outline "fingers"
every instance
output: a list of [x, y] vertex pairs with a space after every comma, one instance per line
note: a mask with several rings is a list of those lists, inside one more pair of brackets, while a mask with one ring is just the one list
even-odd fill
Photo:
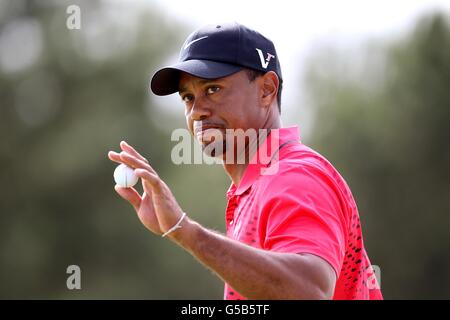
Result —
[[139, 159], [136, 157], [127, 153], [127, 152], [123, 151], [119, 153], [113, 151], [109, 151], [108, 154], [109, 159], [115, 162], [119, 163], [123, 163], [133, 168], [144, 168], [147, 170], [154, 171], [149, 165], [147, 160], [143, 160]]
[[109, 159], [113, 161], [118, 163], [122, 163], [122, 161], [120, 157], [120, 154], [116, 152], [112, 151], [109, 151], [108, 154]]
[[[123, 151], [148, 164], [148, 160], [137, 152], [135, 149], [124, 141], [121, 141], [120, 146]], [[113, 161], [118, 163], [122, 163], [123, 162], [120, 158], [120, 153], [115, 152], [111, 150], [108, 154], [109, 159]]]
[[153, 169], [148, 163], [141, 160], [131, 155], [126, 152], [122, 151], [119, 155], [122, 162], [133, 168], [140, 169], [144, 169], [156, 175], [156, 173]]
[[148, 163], [147, 159], [138, 153], [134, 148], [124, 141], [121, 141], [120, 146], [122, 150], [128, 153], [145, 162]]
[[[137, 177], [141, 178], [143, 182], [147, 182], [149, 183], [152, 190], [153, 191], [159, 191], [161, 185], [161, 181], [159, 177], [157, 175], [150, 172], [144, 169], [136, 169], [134, 172]], [[144, 183], [144, 188], [145, 189], [147, 189], [145, 185]]]
[[[141, 155], [131, 146], [124, 141], [120, 142], [120, 146], [123, 151], [119, 153], [112, 151], [108, 152], [108, 156], [110, 160], [122, 164], [122, 163], [134, 169], [136, 176], [142, 179], [143, 185], [148, 192], [151, 189], [155, 189], [159, 190], [161, 185], [161, 181], [158, 175], [155, 170], [151, 167], [148, 161]], [[128, 196], [129, 197], [137, 198], [133, 194], [127, 191], [123, 191], [122, 188], [118, 187], [117, 192], [128, 200]], [[135, 194], [139, 197], [139, 201], [142, 201], [138, 193]]]
[[115, 190], [122, 198], [126, 200], [134, 207], [136, 211], [138, 211], [142, 201], [141, 197], [137, 191], [133, 188], [124, 188], [117, 185], [114, 186]]
[[120, 144], [123, 151], [119, 153], [113, 151], [109, 151], [108, 154], [109, 159], [115, 162], [119, 163], [123, 163], [133, 168], [141, 168], [149, 171], [157, 176], [155, 171], [149, 164], [148, 160], [139, 154], [134, 148], [129, 145], [123, 140]]

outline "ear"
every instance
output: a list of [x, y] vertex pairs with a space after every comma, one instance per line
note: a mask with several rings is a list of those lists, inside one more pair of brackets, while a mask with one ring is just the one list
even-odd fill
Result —
[[277, 94], [279, 85], [279, 81], [278, 77], [275, 72], [271, 71], [270, 71], [266, 73], [261, 77], [261, 99], [262, 105], [266, 107], [271, 107], [272, 103], [276, 102]]

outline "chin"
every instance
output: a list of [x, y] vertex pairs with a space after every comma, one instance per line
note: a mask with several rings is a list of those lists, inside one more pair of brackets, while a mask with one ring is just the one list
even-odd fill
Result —
[[206, 143], [202, 143], [202, 149], [203, 153], [210, 157], [219, 158], [223, 159], [224, 160], [226, 152], [226, 145], [225, 141], [216, 141], [218, 142], [213, 141], [213, 142]]
[[207, 155], [209, 157], [215, 157], [213, 158], [222, 157], [223, 154], [224, 156], [225, 147], [225, 143], [222, 141], [216, 141], [218, 142], [213, 141], [213, 142], [202, 143], [202, 149], [203, 153]]

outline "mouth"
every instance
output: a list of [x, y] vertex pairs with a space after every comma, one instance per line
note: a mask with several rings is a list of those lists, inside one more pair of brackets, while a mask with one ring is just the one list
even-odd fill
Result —
[[197, 139], [201, 142], [209, 142], [213, 140], [215, 141], [224, 139], [224, 136], [225, 128], [222, 127], [214, 124], [206, 124], [208, 125], [203, 125], [194, 127], [194, 133]]

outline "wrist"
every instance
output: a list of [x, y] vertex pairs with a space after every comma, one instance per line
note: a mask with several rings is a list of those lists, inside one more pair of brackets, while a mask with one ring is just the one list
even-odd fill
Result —
[[181, 224], [186, 216], [186, 214], [187, 213], [183, 212], [181, 217], [175, 225], [169, 229], [164, 233], [162, 235], [163, 239], [165, 237], [176, 230], [180, 228], [181, 228]]
[[193, 243], [195, 243], [197, 235], [201, 227], [198, 223], [186, 216], [180, 224], [180, 228], [177, 229], [168, 235], [167, 237], [180, 246], [190, 251]]

